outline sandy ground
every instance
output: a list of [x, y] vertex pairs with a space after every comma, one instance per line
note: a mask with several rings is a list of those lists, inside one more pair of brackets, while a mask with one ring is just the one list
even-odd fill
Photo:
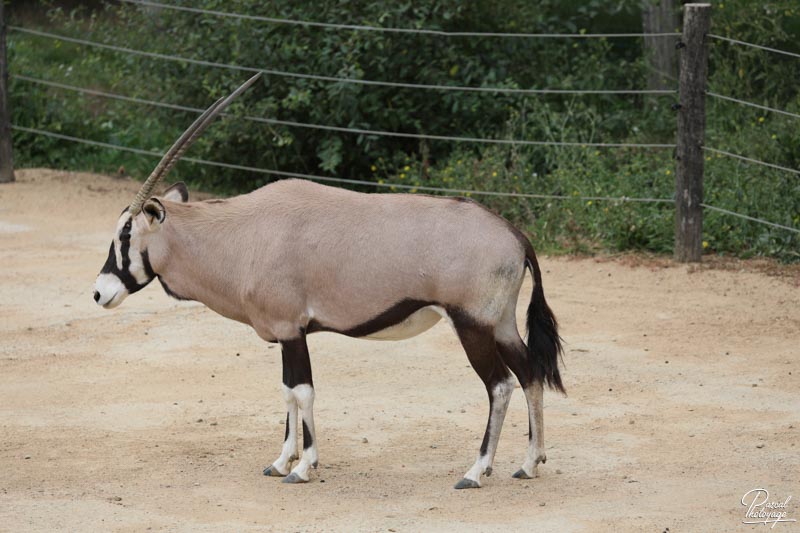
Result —
[[[31, 169], [18, 172], [18, 183], [0, 188], [0, 530], [322, 531], [710, 531], [767, 530], [764, 525], [744, 526], [743, 494], [757, 487], [767, 488], [773, 501], [793, 496], [786, 509], [788, 518], [800, 519], [800, 287], [798, 275], [769, 276], [746, 263], [727, 269], [692, 268], [661, 261], [542, 258], [546, 294], [560, 321], [567, 348], [563, 373], [569, 396], [545, 393], [547, 461], [536, 480], [511, 479], [525, 457], [527, 421], [523, 394], [514, 393], [492, 475], [479, 490], [456, 491], [451, 488], [473, 462], [483, 434], [488, 404], [482, 387], [449, 327], [443, 323], [413, 340], [389, 343], [355, 340], [329, 333], [309, 337], [317, 389], [316, 415], [321, 460], [310, 484], [289, 486], [260, 472], [277, 457], [284, 434], [279, 348], [265, 344], [247, 327], [225, 320], [200, 305], [170, 300], [155, 283], [110, 313], [94, 306], [90, 287], [104, 261], [117, 216], [137, 189], [133, 182], [83, 174]], [[517, 310], [523, 316], [531, 286], [527, 280]], [[798, 530], [798, 523], [781, 523], [774, 530]]]

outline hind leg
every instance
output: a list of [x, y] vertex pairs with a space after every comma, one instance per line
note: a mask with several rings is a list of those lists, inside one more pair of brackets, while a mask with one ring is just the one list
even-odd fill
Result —
[[503, 316], [495, 331], [498, 352], [503, 361], [511, 370], [518, 379], [525, 394], [529, 417], [529, 441], [526, 457], [521, 469], [514, 474], [515, 478], [528, 479], [537, 476], [537, 464], [546, 462], [544, 447], [543, 406], [543, 384], [534, 380], [532, 364], [528, 359], [528, 351], [517, 330], [514, 306], [509, 306]]
[[468, 317], [457, 314], [451, 317], [455, 328], [471, 364], [484, 383], [489, 397], [490, 409], [487, 425], [478, 458], [462, 479], [455, 485], [456, 489], [480, 487], [480, 478], [482, 474], [491, 475], [492, 465], [503, 422], [514, 386], [510, 373], [499, 357], [495, 346], [493, 328], [480, 325]]

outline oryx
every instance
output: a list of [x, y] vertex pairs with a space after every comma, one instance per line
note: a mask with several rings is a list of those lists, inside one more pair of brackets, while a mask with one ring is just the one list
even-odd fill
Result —
[[[175, 298], [199, 301], [223, 316], [248, 324], [266, 341], [282, 344], [283, 392], [287, 407], [286, 433], [281, 454], [263, 473], [288, 483], [305, 482], [318, 459], [313, 413], [314, 391], [306, 335], [318, 331], [331, 331], [358, 338], [403, 339], [424, 332], [444, 317], [453, 325], [471, 364], [485, 384], [491, 410], [478, 458], [455, 488], [479, 488], [481, 475], [490, 475], [496, 447], [516, 376], [525, 392], [529, 414], [529, 443], [526, 458], [514, 478], [534, 478], [538, 462], [546, 461], [543, 437], [543, 384], [564, 391], [558, 367], [561, 344], [555, 319], [545, 300], [539, 266], [532, 245], [519, 230], [478, 204], [467, 199], [398, 194], [365, 194], [298, 180], [277, 181], [243, 196], [191, 203], [183, 183], [174, 184], [160, 197], [150, 196], [157, 184], [210, 122], [259, 76], [254, 76], [225, 99], [221, 99], [198, 118], [170, 149], [119, 218], [107, 260], [95, 282], [94, 300], [106, 309], [118, 306], [124, 298], [158, 278], [166, 292]], [[532, 272], [534, 285], [527, 315], [528, 346], [518, 334], [515, 310], [526, 267]], [[298, 465], [298, 438], [302, 424], [303, 450]]]

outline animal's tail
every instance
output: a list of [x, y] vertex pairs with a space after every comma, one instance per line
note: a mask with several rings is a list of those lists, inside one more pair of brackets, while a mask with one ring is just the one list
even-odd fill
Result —
[[541, 272], [532, 246], [528, 243], [526, 247], [526, 265], [531, 271], [534, 282], [531, 300], [529, 306], [527, 316], [528, 340], [527, 338], [528, 359], [533, 368], [533, 375], [535, 380], [540, 383], [545, 382], [550, 388], [566, 394], [559, 371], [558, 362], [563, 352], [561, 339], [558, 333], [558, 326], [555, 316], [547, 304], [545, 298], [542, 285]]

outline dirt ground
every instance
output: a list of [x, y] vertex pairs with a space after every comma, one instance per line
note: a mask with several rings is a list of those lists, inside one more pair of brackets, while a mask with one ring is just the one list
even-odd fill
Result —
[[[563, 375], [569, 396], [545, 393], [545, 438], [548, 460], [534, 481], [510, 478], [525, 457], [527, 421], [523, 394], [514, 393], [491, 477], [477, 490], [455, 491], [452, 487], [475, 460], [488, 412], [485, 391], [445, 322], [413, 340], [394, 342], [359, 341], [331, 334], [314, 334], [309, 339], [317, 391], [316, 416], [321, 465], [307, 485], [287, 485], [260, 472], [278, 456], [285, 431], [279, 348], [263, 343], [248, 327], [223, 319], [198, 304], [170, 300], [156, 282], [109, 312], [93, 303], [91, 285], [105, 258], [118, 213], [133, 197], [137, 184], [127, 180], [46, 170], [21, 170], [16, 184], [0, 186], [0, 530], [7, 531], [262, 531], [711, 531], [766, 530], [765, 525], [744, 525], [743, 494], [759, 486], [769, 490], [771, 500], [788, 501], [787, 518], [800, 519], [800, 281], [797, 270], [773, 268], [770, 275], [756, 263], [723, 263], [724, 268], [691, 268], [663, 260], [542, 258], [545, 292], [562, 325], [566, 346]], [[517, 311], [522, 318], [531, 290], [526, 280]], [[797, 530], [798, 523], [779, 523], [774, 530]]]

